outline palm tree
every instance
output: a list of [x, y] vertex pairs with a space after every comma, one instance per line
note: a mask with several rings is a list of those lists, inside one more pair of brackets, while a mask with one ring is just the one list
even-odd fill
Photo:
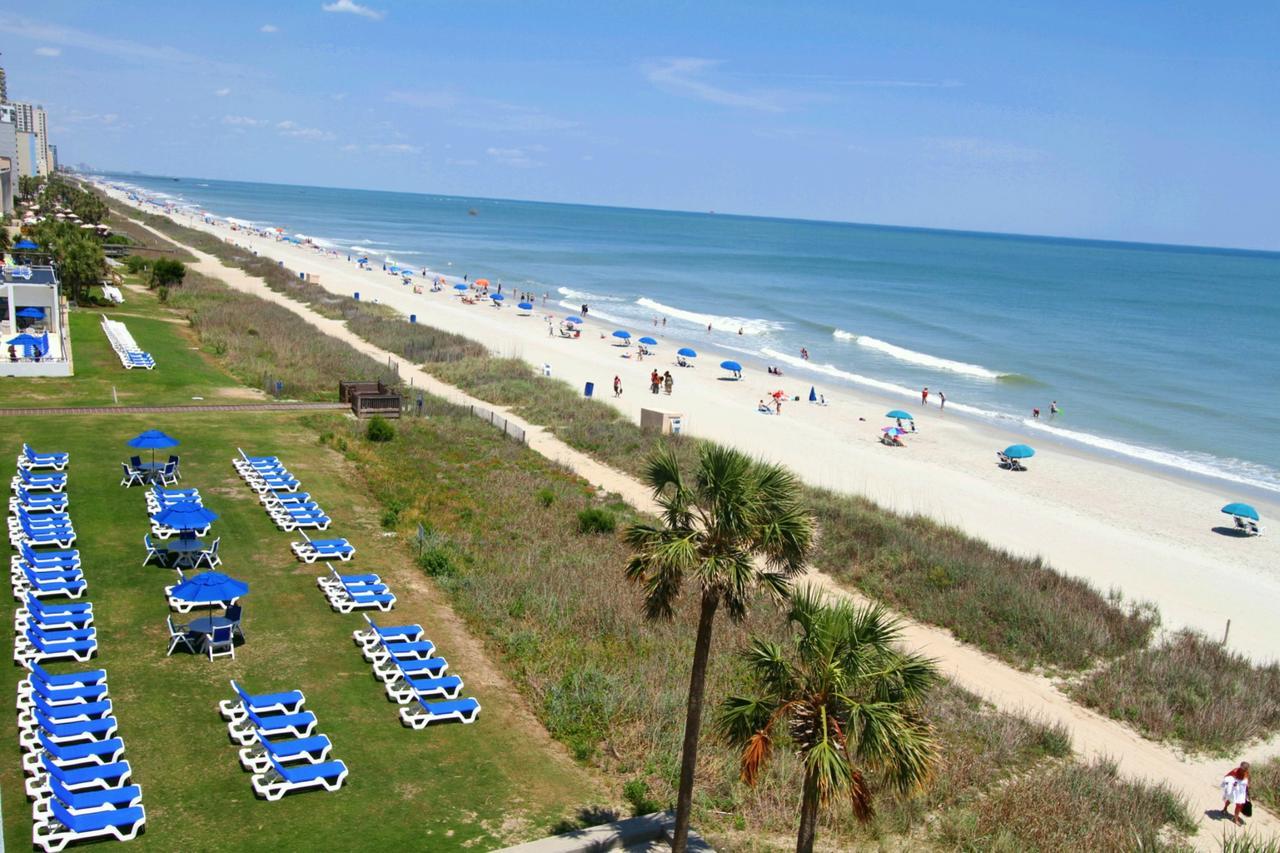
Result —
[[722, 606], [735, 622], [744, 618], [756, 591], [762, 589], [780, 600], [789, 592], [790, 580], [802, 571], [814, 537], [814, 520], [801, 502], [798, 481], [782, 467], [755, 461], [741, 451], [704, 443], [692, 478], [686, 478], [671, 447], [657, 452], [649, 460], [643, 477], [661, 508], [661, 525], [637, 524], [627, 529], [626, 540], [633, 550], [625, 575], [643, 588], [646, 618], [670, 620], [686, 580], [696, 583], [701, 603], [690, 679], [673, 845], [673, 853], [683, 853], [687, 842], [707, 667], [715, 616]]
[[720, 734], [742, 749], [741, 768], [743, 781], [754, 784], [769, 761], [780, 737], [786, 737], [804, 765], [804, 782], [796, 851], [806, 853], [813, 851], [819, 806], [828, 804], [835, 795], [849, 794], [856, 818], [867, 821], [873, 814], [871, 793], [863, 770], [878, 771], [891, 787], [905, 794], [928, 781], [938, 753], [932, 730], [922, 717], [922, 703], [938, 675], [932, 660], [896, 650], [901, 626], [877, 604], [857, 609], [848, 601], [826, 602], [817, 590], [810, 587], [793, 594], [789, 621], [798, 629], [790, 649], [766, 639], [755, 637], [744, 654], [758, 695], [728, 697], [716, 721]]

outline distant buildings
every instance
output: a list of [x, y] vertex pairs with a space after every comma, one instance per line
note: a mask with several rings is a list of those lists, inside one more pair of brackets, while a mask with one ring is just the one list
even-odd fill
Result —
[[[9, 105], [0, 103], [0, 213], [8, 215], [14, 212], [14, 197], [17, 191], [17, 182], [20, 172], [18, 166], [18, 143], [14, 111]], [[2, 68], [0, 69], [0, 90], [3, 86]]]
[[58, 165], [57, 146], [52, 144], [47, 146], [49, 153], [49, 168], [51, 173], [58, 171]]
[[14, 198], [18, 190], [19, 178], [50, 175], [57, 170], [57, 148], [49, 142], [47, 115], [42, 105], [9, 101], [5, 68], [0, 67], [0, 214], [11, 214], [14, 209]]
[[36, 171], [32, 174], [47, 175], [51, 173], [50, 163], [51, 159], [48, 144], [47, 116], [43, 106], [20, 102], [14, 102], [17, 131], [21, 133], [31, 133], [34, 137], [35, 151], [34, 164]]

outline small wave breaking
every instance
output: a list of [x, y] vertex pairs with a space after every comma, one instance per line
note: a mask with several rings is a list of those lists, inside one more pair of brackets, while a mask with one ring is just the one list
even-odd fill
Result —
[[783, 330], [785, 325], [770, 320], [717, 315], [691, 311], [669, 306], [646, 297], [642, 297], [634, 301], [637, 305], [665, 316], [672, 317], [692, 323], [704, 328], [709, 325], [712, 329], [736, 334], [740, 329], [743, 335], [760, 335]]
[[944, 358], [904, 348], [870, 336], [856, 334], [837, 328], [833, 333], [833, 339], [852, 342], [900, 361], [936, 370], [949, 372], [976, 378], [990, 380], [998, 380], [1014, 374], [1002, 374], [982, 366]]

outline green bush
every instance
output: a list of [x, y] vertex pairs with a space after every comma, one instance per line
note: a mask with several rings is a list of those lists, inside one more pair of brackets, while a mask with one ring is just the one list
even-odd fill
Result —
[[610, 511], [600, 508], [587, 508], [579, 512], [577, 517], [578, 523], [578, 531], [583, 534], [606, 534], [613, 533], [616, 527], [616, 519]]
[[389, 421], [380, 416], [375, 416], [369, 420], [367, 428], [366, 435], [369, 440], [373, 442], [388, 442], [395, 438], [395, 428]]
[[127, 236], [123, 234], [112, 234], [103, 241], [108, 245], [129, 245], [131, 242]]
[[556, 501], [556, 495], [554, 491], [549, 488], [544, 487], [536, 493], [536, 499], [542, 507], [547, 508], [551, 506]]
[[434, 577], [455, 577], [458, 573], [458, 568], [451, 554], [444, 546], [432, 546], [423, 550], [418, 557], [418, 564], [427, 575]]
[[642, 779], [632, 779], [625, 783], [622, 790], [623, 798], [631, 805], [633, 815], [638, 816], [652, 813], [661, 810], [661, 804], [649, 796], [649, 785]]
[[151, 285], [166, 288], [178, 287], [182, 284], [187, 272], [186, 266], [180, 261], [168, 258], [161, 258], [151, 262]]
[[138, 275], [149, 269], [150, 265], [150, 260], [137, 255], [129, 255], [125, 257], [123, 262], [129, 273]]

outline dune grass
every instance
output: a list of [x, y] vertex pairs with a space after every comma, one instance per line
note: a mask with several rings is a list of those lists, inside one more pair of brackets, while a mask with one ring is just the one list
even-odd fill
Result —
[[[566, 814], [611, 798], [549, 744], [510, 689], [494, 676], [481, 653], [421, 579], [408, 550], [383, 538], [371, 500], [343, 456], [317, 444], [315, 433], [289, 415], [168, 415], [162, 425], [147, 416], [63, 417], [52, 432], [41, 422], [5, 437], [0, 452], [11, 459], [22, 439], [72, 452], [69, 494], [102, 648], [95, 665], [106, 667], [116, 711], [149, 817], [147, 834], [132, 846], [140, 849], [328, 849], [358, 829], [360, 847], [447, 850], [486, 849], [544, 834]], [[287, 549], [293, 535], [277, 531], [229, 464], [238, 444], [281, 455], [361, 552], [357, 569], [384, 574], [400, 599], [392, 621], [421, 623], [484, 708], [478, 723], [416, 732], [404, 728], [350, 638], [361, 618], [332, 613], [314, 582], [322, 567], [298, 564]], [[222, 537], [223, 570], [252, 584], [244, 604], [246, 641], [234, 659], [214, 662], [180, 653], [168, 658], [162, 586], [174, 578], [171, 570], [140, 566], [147, 523], [141, 490], [118, 487], [118, 461], [127, 454], [124, 439], [157, 425], [182, 439], [183, 485], [199, 487], [208, 505], [221, 515], [214, 532]], [[299, 687], [352, 775], [338, 793], [308, 793], [273, 804], [255, 800], [214, 704], [230, 694], [229, 677], [263, 692]], [[29, 843], [30, 811], [22, 791], [13, 714], [0, 725], [9, 760], [0, 763], [6, 841], [16, 850]], [[22, 671], [9, 665], [0, 678], [0, 689], [10, 696]], [[0, 610], [8, 621], [15, 603], [7, 594]]]
[[1274, 812], [1280, 811], [1280, 758], [1272, 758], [1261, 762], [1252, 762], [1250, 770], [1251, 780], [1250, 795], [1252, 799]]
[[957, 809], [943, 816], [937, 838], [949, 848], [959, 850], [1012, 851], [1107, 850], [1181, 851], [1191, 849], [1179, 838], [1169, 839], [1168, 827], [1176, 833], [1194, 833], [1196, 826], [1183, 801], [1164, 787], [1143, 786], [1122, 780], [1114, 764], [1099, 761], [1090, 764], [1062, 763], [1027, 774], [1026, 779], [995, 787], [970, 808]]
[[1225, 755], [1241, 744], [1280, 730], [1280, 664], [1258, 665], [1196, 632], [1178, 631], [1153, 647], [1130, 654], [1095, 672], [1070, 690], [1076, 699], [1115, 718], [1130, 723], [1150, 737], [1177, 742], [1184, 747]]

